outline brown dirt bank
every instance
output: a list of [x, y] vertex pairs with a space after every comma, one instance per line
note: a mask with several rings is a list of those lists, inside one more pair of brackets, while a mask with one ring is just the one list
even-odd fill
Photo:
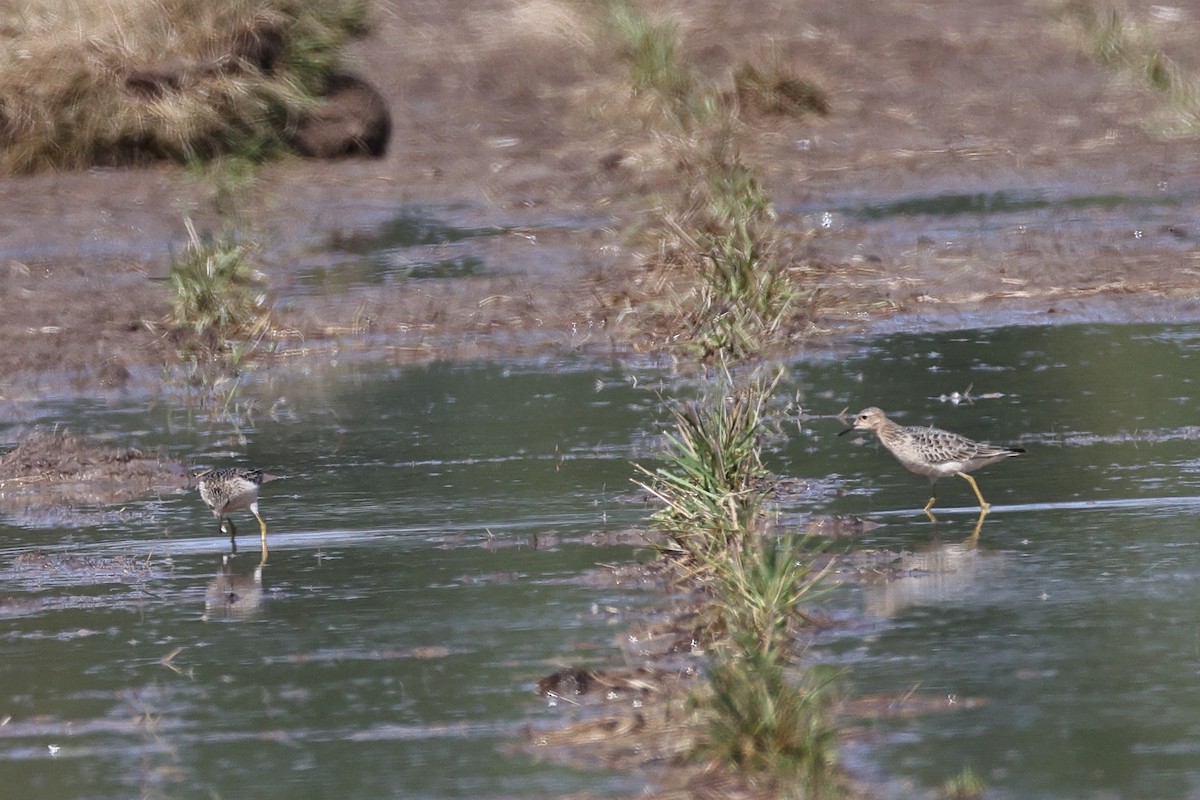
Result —
[[177, 461], [128, 448], [114, 448], [83, 441], [64, 431], [49, 432], [36, 430], [21, 438], [17, 446], [0, 456], [0, 510], [28, 525], [68, 526], [94, 524], [99, 520], [119, 517], [122, 512], [84, 511], [78, 510], [122, 503], [135, 498], [180, 491], [190, 486], [191, 480], [185, 466]]
[[[711, 80], [721, 82], [748, 56], [773, 55], [827, 89], [833, 112], [823, 119], [749, 118], [738, 136], [744, 159], [763, 173], [785, 228], [806, 239], [807, 254], [836, 265], [826, 293], [865, 301], [830, 318], [830, 327], [858, 329], [894, 312], [934, 312], [904, 325], [1050, 321], [1058, 318], [1199, 319], [1200, 151], [1192, 141], [1158, 141], [1146, 132], [1160, 100], [1140, 86], [1123, 84], [1082, 54], [1054, 1], [1000, 4], [979, 0], [861, 4], [822, 0], [802, 5], [706, 2], [671, 4], [690, 60]], [[485, 0], [468, 6], [415, 0], [379, 3], [374, 34], [355, 45], [355, 69], [378, 85], [390, 104], [394, 133], [386, 158], [377, 161], [287, 162], [265, 167], [246, 197], [245, 217], [262, 241], [286, 351], [323, 355], [342, 348], [393, 358], [507, 356], [544, 348], [647, 345], [635, 327], [655, 290], [628, 235], [678, 180], [675, 167], [623, 101], [623, 71], [580, 5], [552, 0]], [[185, 209], [203, 226], [218, 229], [215, 183], [174, 168], [0, 178], [0, 400], [17, 401], [54, 392], [92, 391], [156, 378], [176, 354], [153, 324], [166, 312], [164, 278], [171, 247], [182, 247]], [[301, 284], [300, 271], [332, 240], [375, 230], [409, 202], [452, 208], [472, 226], [498, 224], [515, 231], [486, 241], [487, 275], [313, 292]], [[899, 201], [948, 195], [1035, 198], [1026, 221], [994, 225], [978, 209], [954, 216], [907, 210]], [[1200, 16], [1183, 7], [1155, 31], [1170, 55], [1187, 67]], [[1153, 22], [1149, 2], [1129, 6]]]

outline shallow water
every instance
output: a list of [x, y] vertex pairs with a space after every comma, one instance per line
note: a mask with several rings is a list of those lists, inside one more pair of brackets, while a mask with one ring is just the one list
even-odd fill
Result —
[[[615, 643], [640, 607], [656, 598], [591, 581], [596, 564], [631, 560], [635, 550], [596, 542], [641, 521], [647, 512], [633, 497], [630, 462], [650, 459], [664, 412], [658, 390], [695, 391], [651, 368], [547, 360], [527, 364], [350, 368], [247, 387], [221, 415], [191, 411], [178, 402], [44, 405], [41, 419], [122, 444], [167, 451], [197, 465], [250, 463], [288, 476], [264, 488], [262, 510], [270, 525], [271, 556], [256, 584], [257, 536], [252, 518], [242, 513], [234, 586], [217, 581], [228, 542], [194, 493], [132, 503], [96, 527], [25, 527], [4, 511], [0, 608], [0, 778], [20, 796], [78, 797], [511, 797], [637, 793], [642, 783], [628, 776], [580, 771], [508, 751], [525, 726], [551, 725], [558, 716], [532, 690], [537, 678], [564, 666], [619, 666], [625, 662]], [[1168, 326], [1070, 326], [885, 336], [854, 343], [837, 356], [792, 363], [779, 391], [812, 416], [766, 454], [772, 467], [791, 476], [838, 481], [846, 491], [817, 509], [799, 501], [785, 512], [855, 514], [884, 524], [840, 548], [884, 548], [907, 553], [905, 577], [885, 585], [845, 585], [828, 596], [831, 613], [852, 623], [829, 631], [816, 647], [823, 658], [845, 665], [852, 694], [945, 697], [944, 713], [847, 721], [846, 762], [877, 777], [891, 797], [933, 796], [943, 782], [969, 766], [1002, 798], [1195, 797], [1200, 793], [1200, 580], [1200, 438], [1196, 393], [1200, 370], [1200, 329]], [[1030, 452], [976, 474], [993, 509], [974, 544], [975, 498], [961, 479], [939, 483], [938, 523], [920, 513], [929, 487], [864, 435], [838, 437], [837, 412], [880, 404], [904, 423], [932, 423]], [[110, 560], [93, 574], [13, 565], [16, 557], [32, 550]]]
[[[517, 275], [561, 282], [566, 264], [578, 263], [578, 244], [573, 238], [607, 224], [607, 219], [559, 213], [543, 213], [531, 221], [528, 217], [473, 206], [408, 203], [397, 206], [391, 202], [383, 207], [342, 209], [344, 227], [318, 241], [311, 241], [303, 253], [281, 252], [277, 256], [288, 263], [293, 282], [282, 290], [281, 296], [324, 295], [390, 286], [419, 292], [420, 281], [469, 280], [479, 278]], [[492, 217], [492, 224], [480, 224], [481, 217]]]
[[301, 285], [315, 289], [346, 289], [362, 285], [392, 284], [409, 279], [474, 277], [483, 271], [485, 265], [475, 240], [505, 234], [505, 228], [456, 225], [442, 218], [447, 210], [439, 209], [440, 214], [420, 206], [403, 207], [396, 216], [369, 234], [353, 236], [330, 243], [329, 251], [320, 265], [303, 269], [299, 276]]
[[[866, 342], [863, 352], [808, 372], [810, 386], [836, 386], [848, 378], [859, 385], [844, 398], [854, 411], [871, 403], [901, 412], [903, 424], [934, 424], [998, 443], [1020, 443], [1029, 453], [975, 473], [992, 508], [974, 545], [969, 539], [977, 519], [974, 497], [964, 480], [940, 481], [936, 525], [921, 514], [929, 483], [901, 468], [877, 443], [831, 438], [841, 424], [812, 421], [813, 438], [794, 440], [779, 456], [792, 471], [837, 469], [851, 492], [830, 504], [835, 513], [864, 514], [886, 524], [863, 537], [856, 545], [914, 551], [909, 574], [890, 584], [847, 589], [840, 596], [867, 615], [866, 633], [830, 636], [824, 654], [845, 664], [853, 691], [864, 696], [908, 694], [944, 699], [945, 713], [863, 722], [847, 758], [878, 767], [893, 797], [934, 796], [942, 783], [969, 767], [987, 783], [989, 798], [1200, 797], [1200, 535], [1200, 328], [1075, 326], [1058, 328], [976, 331], [936, 336], [898, 335]], [[955, 405], [948, 397], [969, 387], [974, 396], [995, 396]]]
[[[780, 208], [781, 214], [798, 216], [810, 228], [854, 234], [825, 240], [829, 253], [840, 253], [846, 258], [905, 253], [911, 258], [925, 252], [1009, 259], [1036, 252], [1045, 252], [1049, 266], [1061, 258], [1095, 259], [1097, 250], [1112, 249], [1129, 257], [1163, 258], [1175, 254], [1186, 257], [1197, 245], [1190, 212], [1200, 192], [1190, 181], [1180, 180], [1126, 193], [1098, 192], [1094, 184], [1020, 184], [984, 191], [971, 187], [933, 193], [887, 194], [874, 188], [821, 197], [819, 201]], [[1073, 279], [1065, 274], [1060, 285], [1071, 285]]]
[[[234, 797], [407, 797], [554, 796], [577, 790], [632, 791], [641, 785], [623, 776], [590, 775], [500, 752], [527, 725], [545, 724], [549, 714], [532, 689], [537, 678], [565, 665], [611, 665], [619, 656], [613, 644], [626, 608], [645, 601], [635, 592], [581, 582], [599, 563], [629, 561], [632, 548], [594, 545], [589, 536], [620, 531], [645, 513], [629, 500], [629, 463], [647, 443], [657, 401], [621, 370], [558, 365], [433, 367], [344, 373], [258, 388], [238, 406], [245, 411], [256, 393], [263, 411], [214, 420], [163, 404], [148, 409], [90, 405], [45, 409], [46, 419], [147, 449], [163, 447], [200, 464], [240, 462], [287, 474], [264, 488], [261, 506], [270, 527], [270, 556], [256, 587], [257, 531], [252, 518], [240, 514], [240, 555], [233, 559], [237, 604], [221, 603], [230, 586], [212, 588], [229, 543], [194, 493], [141, 503], [124, 523], [68, 530], [3, 527], [6, 603], [0, 610], [5, 657], [0, 673], [0, 777], [21, 796], [49, 798], [157, 796]], [[132, 557], [133, 572], [88, 579], [82, 572], [11, 568], [16, 556], [37, 548], [98, 558]]]

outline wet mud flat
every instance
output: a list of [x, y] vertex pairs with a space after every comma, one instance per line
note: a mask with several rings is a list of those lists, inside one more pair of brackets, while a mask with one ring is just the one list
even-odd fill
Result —
[[[831, 331], [860, 331], [890, 317], [889, 329], [1200, 318], [1200, 270], [1196, 258], [1199, 157], [1188, 140], [1158, 138], [1148, 126], [1161, 100], [1082, 57], [1065, 20], [1037, 3], [1015, 11], [977, 0], [935, 16], [919, 3], [892, 4], [867, 20], [831, 0], [797, 14], [690, 3], [675, 14], [692, 63], [715, 82], [768, 38], [795, 71], [811, 76], [831, 97], [828, 117], [754, 119], [737, 133], [741, 157], [759, 170], [798, 252], [833, 265], [818, 292], [837, 299], [822, 324]], [[592, 23], [574, 8], [498, 1], [452, 10], [435, 3], [382, 4], [374, 33], [355, 45], [354, 57], [390, 102], [394, 142], [384, 160], [282, 163], [264, 167], [244, 197], [241, 211], [265, 246], [261, 254], [278, 314], [272, 369], [349, 354], [412, 362], [436, 358], [500, 358], [581, 348], [620, 353], [662, 346], [637, 328], [662, 289], [642, 266], [652, 246], [623, 233], [643, 226], [661, 196], [677, 191], [681, 177], [638, 127], [617, 116], [595, 120], [624, 80], [624, 66], [588, 43]], [[204, 231], [221, 231], [220, 183], [166, 168], [4, 178], [0, 201], [1, 374], [6, 401], [73, 392], [151, 391], [179, 355], [163, 330], [166, 263], [185, 238], [185, 213]], [[448, 229], [503, 233], [432, 241], [398, 252], [384, 240], [416, 210], [427, 210]], [[1196, 66], [1189, 48], [1177, 47], [1200, 22], [1184, 10], [1153, 30], [1168, 54], [1187, 69]]]
[[184, 464], [171, 459], [144, 453], [134, 448], [113, 447], [95, 443], [67, 432], [35, 429], [0, 456], [0, 508], [23, 525], [38, 527], [68, 527], [97, 524], [106, 519], [120, 519], [121, 512], [110, 508], [131, 500], [180, 492], [190, 486], [190, 477]]

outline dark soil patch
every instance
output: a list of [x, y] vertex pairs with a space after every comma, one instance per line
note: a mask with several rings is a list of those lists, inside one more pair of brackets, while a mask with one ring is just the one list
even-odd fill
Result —
[[148, 455], [131, 448], [116, 448], [92, 445], [66, 432], [35, 431], [22, 439], [17, 446], [0, 457], [0, 508], [19, 517], [24, 524], [90, 524], [96, 521], [95, 515], [76, 510], [77, 506], [100, 506], [118, 504], [137, 498], [181, 491], [189, 486], [189, 474], [183, 464], [163, 457]]
[[35, 551], [18, 555], [14, 560], [10, 569], [11, 574], [25, 580], [66, 579], [73, 583], [125, 582], [147, 580], [156, 573], [147, 559], [135, 559], [125, 556], [107, 557], [71, 554], [51, 554]]

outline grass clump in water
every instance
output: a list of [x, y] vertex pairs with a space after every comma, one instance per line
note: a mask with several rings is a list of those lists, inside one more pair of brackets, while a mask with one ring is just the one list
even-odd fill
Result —
[[981, 800], [986, 792], [986, 784], [975, 771], [968, 767], [962, 770], [959, 774], [949, 779], [943, 784], [941, 793], [943, 800]]
[[214, 239], [204, 239], [199, 236], [192, 222], [189, 218], [186, 222], [188, 241], [185, 252], [172, 260], [167, 282], [170, 290], [171, 312], [168, 322], [178, 327], [191, 329], [195, 334], [214, 337], [221, 341], [234, 337], [253, 337], [262, 335], [270, 325], [270, 316], [266, 310], [265, 277], [255, 268], [250, 247], [231, 236]]
[[667, 551], [681, 555], [699, 568], [709, 568], [733, 549], [740, 549], [751, 532], [759, 530], [766, 493], [769, 489], [769, 473], [761, 462], [759, 439], [763, 432], [765, 408], [777, 379], [768, 384], [758, 379], [741, 389], [704, 402], [684, 403], [671, 408], [675, 431], [666, 434], [666, 465], [653, 470], [637, 466], [645, 479], [638, 483], [663, 505], [650, 519], [668, 537]]
[[724, 627], [732, 632], [735, 642], [743, 653], [778, 662], [786, 660], [786, 648], [792, 641], [795, 625], [807, 621], [801, 604], [818, 596], [828, 567], [817, 569], [815, 559], [820, 552], [809, 536], [766, 534], [747, 538], [740, 548], [730, 548], [723, 558], [715, 560], [710, 567], [716, 578], [716, 605]]
[[780, 376], [770, 381], [754, 379], [739, 387], [727, 373], [720, 393], [706, 402], [684, 404], [673, 409], [675, 428], [667, 437], [666, 464], [654, 470], [639, 468], [645, 480], [639, 483], [664, 505], [651, 519], [669, 539], [662, 552], [681, 560], [687, 575], [709, 598], [705, 617], [714, 656], [709, 666], [707, 685], [693, 693], [700, 728], [694, 735], [693, 754], [741, 775], [762, 777], [779, 794], [789, 794], [799, 787], [805, 797], [825, 796], [837, 787], [834, 744], [838, 733], [829, 718], [835, 697], [833, 677], [814, 668], [800, 672], [791, 666], [795, 653], [795, 629], [808, 619], [800, 604], [816, 596], [828, 568], [816, 567], [817, 552], [808, 536], [773, 534], [766, 506], [775, 482], [761, 460], [761, 442], [771, 426], [767, 405]]
[[102, 3], [62, 3], [55, 0], [17, 0], [0, 12], [0, 171], [12, 173], [45, 169], [134, 164], [163, 159], [183, 162], [231, 154], [260, 160], [288, 147], [288, 131], [313, 103], [336, 67], [346, 38], [365, 26], [365, 0], [315, 0], [306, 4], [290, 0], [108, 0]]
[[838, 697], [836, 673], [815, 665], [802, 670], [793, 666], [796, 628], [807, 620], [801, 604], [817, 596], [828, 569], [814, 566], [817, 553], [808, 536], [765, 534], [747, 538], [740, 550], [730, 550], [724, 559], [711, 565], [716, 576], [714, 607], [724, 634], [716, 642], [707, 687], [696, 696], [705, 720], [695, 752], [742, 773], [765, 776], [783, 796], [799, 785], [805, 798], [826, 797], [837, 789], [836, 758], [837, 729], [831, 716]]
[[817, 668], [810, 668], [800, 677], [789, 676], [783, 664], [754, 655], [745, 660], [728, 655], [719, 657], [710, 669], [708, 693], [704, 701], [706, 724], [696, 752], [748, 774], [766, 775], [778, 795], [810, 798], [829, 797], [837, 792], [835, 744], [838, 731], [829, 719], [836, 697], [835, 677]]

